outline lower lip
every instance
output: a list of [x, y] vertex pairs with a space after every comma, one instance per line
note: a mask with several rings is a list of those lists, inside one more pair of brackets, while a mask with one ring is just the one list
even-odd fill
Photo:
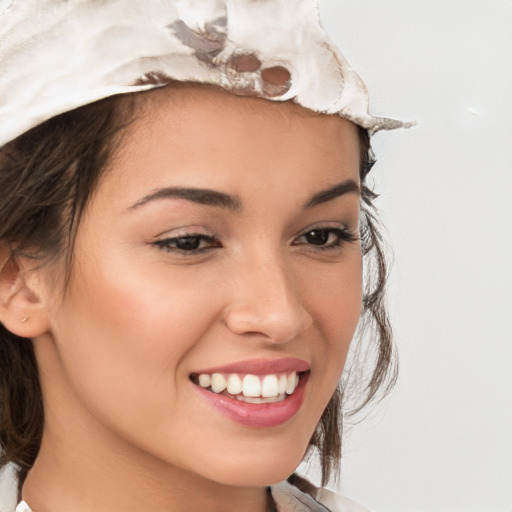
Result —
[[297, 413], [303, 402], [304, 398], [305, 388], [309, 375], [308, 373], [303, 373], [300, 377], [299, 383], [293, 394], [289, 395], [283, 400], [279, 402], [260, 404], [253, 404], [241, 401], [222, 395], [217, 394], [193, 384], [199, 393], [209, 404], [213, 406], [223, 414], [236, 422], [246, 426], [263, 428], [281, 425], [289, 420]]

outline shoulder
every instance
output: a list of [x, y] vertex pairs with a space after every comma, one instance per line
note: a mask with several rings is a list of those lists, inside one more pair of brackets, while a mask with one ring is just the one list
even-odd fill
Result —
[[13, 464], [9, 464], [0, 468], [0, 512], [14, 512], [16, 507], [17, 499], [17, 477], [16, 473], [17, 467]]
[[25, 502], [18, 503], [18, 492], [17, 467], [12, 463], [0, 468], [0, 512], [32, 512]]
[[287, 481], [271, 486], [271, 492], [279, 512], [370, 512], [368, 509], [345, 497], [324, 488], [317, 488], [307, 481], [294, 475]]

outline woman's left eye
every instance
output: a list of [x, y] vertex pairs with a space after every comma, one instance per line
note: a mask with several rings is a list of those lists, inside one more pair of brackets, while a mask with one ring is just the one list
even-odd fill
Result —
[[169, 252], [186, 253], [199, 253], [212, 248], [219, 247], [220, 245], [213, 236], [198, 234], [186, 234], [186, 235], [158, 240], [157, 240], [152, 244], [158, 247]]
[[292, 245], [306, 245], [313, 246], [321, 250], [333, 249], [341, 246], [345, 243], [355, 242], [358, 238], [353, 232], [346, 228], [340, 228], [328, 227], [326, 228], [315, 228], [308, 231], [303, 234], [294, 241]]

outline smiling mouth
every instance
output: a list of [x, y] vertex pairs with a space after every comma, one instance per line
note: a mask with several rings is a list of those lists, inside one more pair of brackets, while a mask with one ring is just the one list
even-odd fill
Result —
[[247, 403], [258, 404], [273, 403], [283, 401], [294, 393], [303, 375], [309, 372], [299, 372], [291, 371], [262, 375], [231, 373], [193, 374], [189, 377], [193, 383], [210, 392]]

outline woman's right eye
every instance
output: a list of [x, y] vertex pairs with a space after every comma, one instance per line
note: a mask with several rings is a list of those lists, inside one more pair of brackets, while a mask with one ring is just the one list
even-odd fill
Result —
[[187, 253], [192, 254], [198, 254], [210, 249], [220, 247], [220, 243], [215, 238], [211, 236], [200, 234], [186, 234], [186, 235], [162, 239], [154, 241], [152, 244], [168, 252], [174, 252], [183, 254]]

